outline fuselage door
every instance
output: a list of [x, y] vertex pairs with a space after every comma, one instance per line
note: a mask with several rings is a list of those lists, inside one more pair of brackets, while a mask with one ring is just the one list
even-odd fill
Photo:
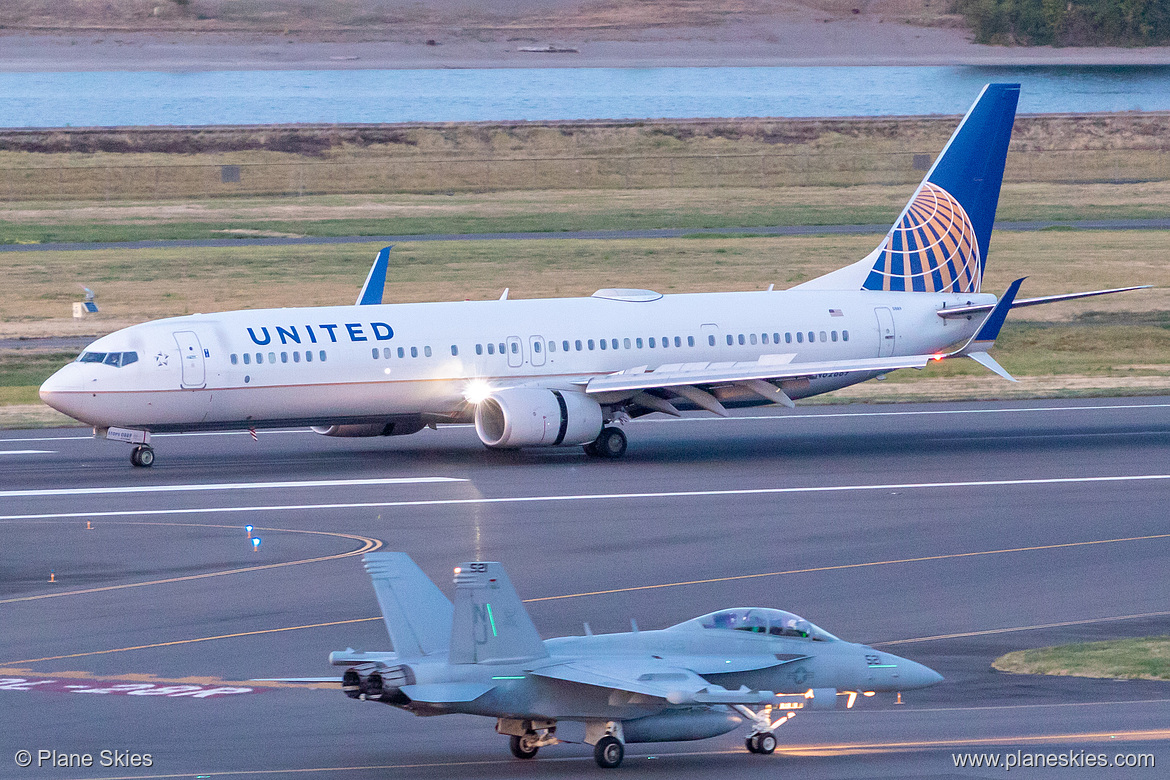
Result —
[[507, 337], [507, 359], [509, 367], [516, 368], [521, 367], [524, 361], [522, 340], [518, 337]]
[[546, 360], [545, 349], [545, 344], [541, 336], [530, 336], [530, 361], [533, 366], [540, 366], [544, 365]]
[[189, 331], [174, 332], [174, 338], [179, 348], [182, 374], [182, 380], [181, 387], [186, 388], [200, 388], [206, 385], [204, 352], [196, 333]]
[[895, 343], [895, 325], [891, 310], [886, 307], [876, 307], [875, 312], [878, 321], [879, 341], [879, 357], [893, 356]]

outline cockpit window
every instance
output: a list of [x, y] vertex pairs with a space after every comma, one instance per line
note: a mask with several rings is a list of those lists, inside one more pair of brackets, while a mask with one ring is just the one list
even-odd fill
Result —
[[138, 357], [137, 353], [133, 351], [125, 352], [93, 352], [85, 351], [78, 357], [77, 362], [84, 363], [101, 363], [115, 367], [122, 367], [138, 361]]
[[805, 639], [813, 641], [835, 641], [836, 637], [797, 615], [780, 610], [761, 608], [738, 608], [711, 613], [687, 622], [692, 624], [696, 623], [705, 629], [735, 630], [778, 637], [787, 637]]

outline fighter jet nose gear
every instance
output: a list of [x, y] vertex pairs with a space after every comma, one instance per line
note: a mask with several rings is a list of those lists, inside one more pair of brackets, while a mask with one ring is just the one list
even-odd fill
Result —
[[719, 611], [661, 630], [541, 639], [500, 563], [472, 561], [455, 568], [455, 600], [451, 603], [404, 553], [369, 553], [364, 558], [395, 652], [338, 651], [330, 654], [330, 663], [347, 667], [340, 685], [346, 696], [363, 701], [378, 701], [421, 716], [462, 713], [496, 718], [496, 732], [509, 737], [509, 750], [517, 759], [534, 759], [540, 748], [565, 742], [592, 745], [598, 767], [619, 767], [627, 744], [706, 739], [730, 732], [746, 722], [751, 726], [744, 745], [753, 753], [767, 755], [777, 750], [776, 730], [800, 711], [851, 708], [859, 696], [932, 684], [942, 678], [921, 664], [841, 640], [793, 613], [767, 608], [737, 608]]

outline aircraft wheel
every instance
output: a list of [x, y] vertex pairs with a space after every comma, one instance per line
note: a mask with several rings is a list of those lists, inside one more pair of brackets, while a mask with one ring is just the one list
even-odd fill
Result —
[[586, 455], [593, 457], [599, 457], [600, 455], [595, 445], [595, 442], [590, 442], [583, 445], [583, 449]]
[[627, 437], [621, 429], [616, 427], [604, 427], [592, 445], [595, 456], [607, 459], [619, 459], [625, 454], [627, 447]]
[[773, 753], [777, 746], [777, 738], [770, 732], [766, 732], [756, 735], [757, 753], [765, 755], [769, 755]]
[[531, 747], [529, 743], [531, 739], [528, 735], [520, 736], [513, 735], [510, 739], [510, 748], [512, 753], [516, 758], [523, 759], [531, 759], [535, 757], [539, 749], [538, 747]]
[[745, 746], [748, 751], [752, 753], [758, 753], [759, 751], [757, 741], [758, 735], [750, 735], [745, 740]]
[[621, 741], [612, 736], [605, 736], [596, 743], [594, 750], [595, 761], [600, 768], [615, 768], [620, 765], [624, 756], [624, 747]]
[[133, 466], [140, 467], [149, 467], [153, 464], [154, 458], [154, 453], [150, 446], [140, 445], [133, 448], [131, 452], [130, 459]]

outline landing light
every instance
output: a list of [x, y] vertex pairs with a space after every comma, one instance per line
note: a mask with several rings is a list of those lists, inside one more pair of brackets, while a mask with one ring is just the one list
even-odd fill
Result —
[[463, 393], [465, 399], [469, 404], [477, 405], [487, 399], [492, 393], [492, 389], [488, 382], [482, 379], [472, 379], [468, 383]]

